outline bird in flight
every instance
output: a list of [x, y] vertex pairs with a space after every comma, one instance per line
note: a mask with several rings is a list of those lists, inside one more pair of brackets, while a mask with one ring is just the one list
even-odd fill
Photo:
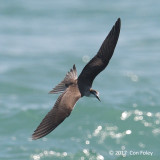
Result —
[[73, 67], [66, 75], [63, 81], [62, 81], [54, 88], [48, 93], [55, 94], [61, 93], [61, 94], [58, 98], [53, 108], [48, 113], [44, 118], [32, 135], [32, 139], [35, 140], [43, 137], [47, 135], [52, 131], [68, 117], [72, 111], [76, 103], [79, 99], [80, 98], [84, 96], [91, 97], [96, 97], [100, 102], [99, 93], [99, 92], [91, 88], [94, 80], [97, 75], [106, 68], [112, 56], [118, 40], [120, 32], [121, 25], [121, 21], [119, 17], [115, 24], [112, 28], [108, 35], [105, 39], [100, 48], [98, 52], [88, 63], [84, 68], [79, 76], [80, 77], [77, 77], [77, 73], [75, 65], [73, 65]]

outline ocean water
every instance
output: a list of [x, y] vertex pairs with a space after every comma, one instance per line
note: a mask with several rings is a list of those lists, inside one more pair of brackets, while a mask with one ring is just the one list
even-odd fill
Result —
[[[72, 0], [64, 1], [39, 0], [33, 1], [17, 0], [11, 1], [1, 0], [0, 3], [0, 160], [66, 160], [119, 160], [123, 159], [156, 160], [160, 159], [160, 87], [159, 83], [160, 79], [160, 23], [159, 19], [160, 15], [160, 1], [154, 1], [149, 0], [141, 1], [133, 1], [129, 0], [115, 1]], [[31, 140], [31, 135], [45, 115], [52, 107], [57, 99], [58, 95], [49, 95], [48, 92], [64, 78], [64, 76], [75, 63], [79, 74], [87, 61], [95, 55], [104, 39], [119, 16], [122, 22], [122, 27], [118, 43], [113, 56], [107, 68], [95, 79], [93, 88], [100, 92], [101, 102], [91, 98], [83, 98], [79, 100], [71, 115], [58, 127], [54, 131], [44, 138], [34, 141]]]

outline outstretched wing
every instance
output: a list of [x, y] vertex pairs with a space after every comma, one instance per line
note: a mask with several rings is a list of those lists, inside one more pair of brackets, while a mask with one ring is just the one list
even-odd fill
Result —
[[32, 135], [32, 139], [34, 139], [35, 140], [43, 137], [50, 133], [52, 131], [67, 118], [70, 114], [75, 104], [81, 96], [79, 90], [77, 90], [77, 88], [70, 86], [65, 92], [60, 95], [56, 102], [54, 106], [51, 110], [45, 117], [37, 128]]
[[77, 73], [75, 65], [73, 65], [73, 69], [70, 69], [70, 70], [66, 75], [63, 81], [62, 81], [54, 88], [48, 93], [52, 94], [63, 93], [68, 87], [70, 85], [74, 83], [75, 83], [75, 81], [77, 78]]
[[90, 61], [84, 68], [78, 78], [78, 83], [79, 85], [83, 83], [88, 83], [86, 84], [92, 86], [93, 81], [98, 74], [103, 70], [105, 69], [105, 68], [108, 64], [112, 56], [117, 43], [120, 31], [121, 23], [120, 17], [116, 22], [114, 26], [112, 28], [108, 35], [102, 44], [98, 52]]

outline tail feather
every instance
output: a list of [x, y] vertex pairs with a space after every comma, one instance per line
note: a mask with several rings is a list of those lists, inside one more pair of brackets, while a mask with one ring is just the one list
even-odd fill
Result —
[[56, 94], [63, 93], [69, 86], [70, 85], [74, 83], [77, 78], [77, 73], [75, 65], [73, 65], [73, 69], [70, 69], [70, 70], [66, 75], [63, 81], [62, 81], [54, 88], [52, 88], [54, 89], [50, 91], [49, 94]]

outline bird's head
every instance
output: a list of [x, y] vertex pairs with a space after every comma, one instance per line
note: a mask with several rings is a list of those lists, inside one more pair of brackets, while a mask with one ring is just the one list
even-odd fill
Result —
[[99, 93], [99, 92], [95, 90], [91, 89], [90, 90], [90, 97], [96, 97], [100, 102]]

